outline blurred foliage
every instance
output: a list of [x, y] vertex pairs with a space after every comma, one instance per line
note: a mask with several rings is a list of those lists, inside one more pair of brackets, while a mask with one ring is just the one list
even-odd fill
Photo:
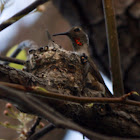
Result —
[[[26, 51], [24, 50], [22, 50], [17, 56], [16, 58], [21, 60], [25, 60], [26, 62], [27, 56]], [[17, 69], [22, 69], [24, 66], [18, 64], [10, 63], [9, 66]], [[10, 56], [15, 50], [18, 46], [19, 45], [17, 45], [13, 46], [7, 53], [6, 56], [9, 56], [10, 58]]]

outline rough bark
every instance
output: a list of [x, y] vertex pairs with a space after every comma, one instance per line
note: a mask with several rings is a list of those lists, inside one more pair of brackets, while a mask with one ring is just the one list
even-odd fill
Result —
[[[100, 133], [109, 135], [127, 137], [140, 137], [139, 130], [139, 112], [140, 112], [138, 107], [130, 106], [122, 104], [95, 104], [92, 106], [78, 104], [58, 102], [51, 100], [46, 99], [42, 99], [36, 98], [45, 104], [49, 102], [51, 106], [55, 108], [56, 110], [77, 123], [85, 127]], [[139, 92], [139, 76], [138, 78], [140, 68], [139, 63], [139, 36], [139, 8], [139, 1], [135, 1], [131, 0], [126, 1], [116, 0], [115, 2], [119, 37], [121, 56], [124, 78], [125, 88], [126, 92], [131, 90], [135, 90]], [[83, 27], [87, 26], [87, 32], [89, 33], [91, 48], [94, 57], [99, 64], [102, 70], [105, 74], [109, 75], [109, 71], [107, 51], [106, 43], [105, 28], [101, 1], [83, 0], [61, 0], [57, 1], [53, 1], [64, 17], [68, 20], [71, 25], [82, 25]], [[33, 73], [37, 74], [37, 76], [28, 73], [23, 71], [13, 69], [6, 66], [0, 65], [0, 81], [4, 81], [4, 80], [24, 85], [40, 85], [50, 90], [57, 91], [48, 84], [48, 80], [45, 81], [42, 77], [44, 73], [42, 75], [42, 68], [40, 67], [41, 72], [36, 69]], [[72, 90], [73, 95], [77, 96], [77, 91], [74, 93], [75, 89], [71, 89], [71, 84], [66, 92], [62, 91], [65, 89], [58, 87], [55, 84], [55, 88], [60, 89], [61, 93], [71, 93]], [[57, 71], [58, 73], [58, 69], [55, 70], [54, 63], [53, 67], [46, 66], [52, 69], [49, 71], [46, 72]], [[83, 96], [92, 96], [93, 91], [90, 91], [88, 95], [82, 95]], [[17, 102], [18, 106], [20, 106], [22, 102]], [[80, 88], [78, 97], [81, 95]], [[71, 72], [71, 66], [68, 68]], [[7, 94], [1, 94], [1, 95], [5, 96]], [[61, 87], [65, 87], [63, 84]], [[42, 43], [39, 38], [38, 40]], [[39, 36], [37, 33], [37, 38]], [[98, 94], [94, 91], [94, 93]], [[69, 75], [70, 80], [71, 79]]]
[[[81, 62], [80, 56], [74, 53], [66, 51], [62, 49], [54, 49], [53, 47], [43, 53], [39, 48], [34, 55], [30, 57], [29, 61], [31, 67], [27, 69], [29, 72], [14, 69], [4, 65], [0, 65], [0, 72], [1, 82], [3, 78], [12, 83], [20, 84], [26, 86], [31, 86], [35, 85], [45, 87], [49, 91], [54, 91], [60, 94], [79, 96], [86, 97], [84, 96], [91, 97], [101, 97], [105, 96], [102, 92], [96, 89], [95, 85], [88, 85], [91, 83], [86, 83], [88, 80], [85, 81], [83, 72], [85, 71], [85, 66]], [[68, 118], [72, 119], [73, 121], [87, 129], [89, 129], [93, 131], [111, 136], [132, 137], [140, 137], [140, 111], [139, 107], [113, 103], [111, 104], [81, 104], [54, 100], [41, 97], [36, 97], [36, 99], [40, 101], [41, 104], [48, 104], [56, 110]], [[20, 99], [8, 96], [8, 94], [0, 93], [0, 98], [6, 99], [14, 102], [22, 111], [38, 115], [36, 111], [29, 108], [24, 108], [24, 102], [21, 103]], [[23, 96], [30, 96], [28, 92], [28, 95], [23, 92]]]
[[[139, 10], [140, 8], [140, 2], [136, 0], [129, 0], [125, 1], [121, 0], [114, 0], [114, 3], [116, 15], [117, 25], [119, 41], [121, 56], [121, 62], [123, 73], [123, 79], [125, 88], [125, 92], [128, 92], [134, 90], [140, 92], [140, 88], [139, 84], [140, 82], [139, 73], [140, 69], [140, 65], [138, 65], [140, 58], [139, 56], [140, 52], [139, 45], [140, 47], [140, 28], [139, 24], [140, 14]], [[109, 76], [109, 73], [110, 67], [108, 64], [107, 43], [105, 29], [103, 10], [102, 5], [102, 1], [100, 0], [96, 1], [90, 0], [53, 0], [54, 5], [57, 7], [60, 12], [67, 20], [72, 26], [79, 25], [83, 26], [87, 32], [89, 36], [91, 51], [92, 49], [92, 55], [99, 65], [101, 69], [105, 74], [105, 75]]]

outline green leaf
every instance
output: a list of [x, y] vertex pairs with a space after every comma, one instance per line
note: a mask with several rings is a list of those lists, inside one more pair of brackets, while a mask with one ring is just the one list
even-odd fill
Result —
[[45, 88], [38, 86], [33, 86], [31, 87], [35, 90], [41, 91], [48, 92]]

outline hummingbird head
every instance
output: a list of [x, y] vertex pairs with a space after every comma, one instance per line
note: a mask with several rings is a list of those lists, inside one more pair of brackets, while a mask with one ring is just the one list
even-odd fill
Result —
[[73, 49], [78, 52], [78, 51], [82, 50], [85, 45], [88, 47], [89, 42], [87, 34], [85, 33], [81, 27], [77, 26], [76, 26], [72, 28], [67, 32], [55, 34], [53, 36], [63, 35], [67, 35], [71, 40], [73, 45]]

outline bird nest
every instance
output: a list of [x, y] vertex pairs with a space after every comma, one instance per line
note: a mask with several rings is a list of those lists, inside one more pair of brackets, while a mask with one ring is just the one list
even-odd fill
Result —
[[102, 92], [98, 90], [96, 86], [89, 82], [88, 78], [86, 73], [87, 65], [82, 63], [81, 60], [81, 56], [75, 52], [67, 51], [59, 47], [51, 46], [47, 46], [37, 49], [33, 49], [29, 50], [29, 59], [27, 65], [27, 71], [31, 72], [33, 74], [37, 77], [45, 80], [50, 87], [57, 90], [59, 93], [67, 95], [82, 96], [94, 96], [100, 97], [102, 96]]

